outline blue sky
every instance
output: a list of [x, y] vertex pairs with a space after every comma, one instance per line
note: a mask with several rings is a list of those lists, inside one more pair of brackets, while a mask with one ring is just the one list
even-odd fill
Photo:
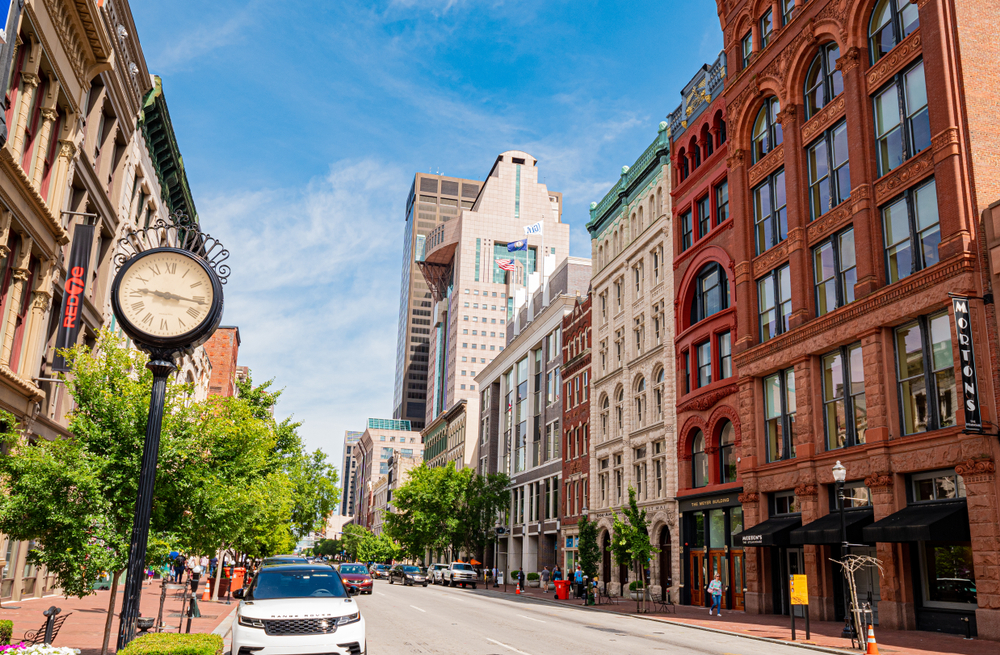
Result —
[[131, 2], [149, 70], [160, 76], [204, 230], [220, 237], [232, 251], [233, 271], [227, 286], [224, 324], [240, 325], [242, 340], [240, 363], [251, 367], [258, 382], [271, 378], [285, 390], [277, 414], [294, 414], [310, 447], [323, 449], [339, 462], [344, 430], [362, 429], [367, 416], [391, 417], [404, 205], [413, 174], [421, 170], [482, 180], [498, 153], [514, 148], [533, 153], [547, 187], [564, 194], [564, 221], [571, 224], [572, 254], [589, 257], [588, 208], [616, 182], [622, 165], [631, 164], [656, 135], [657, 124], [680, 103], [680, 90], [701, 64], [714, 61], [723, 43], [714, 1], [663, 2], [398, 0], [357, 3], [334, 0]]

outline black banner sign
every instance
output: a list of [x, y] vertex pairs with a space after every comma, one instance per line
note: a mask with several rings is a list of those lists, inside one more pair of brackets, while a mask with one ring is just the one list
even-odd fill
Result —
[[93, 240], [94, 226], [78, 224], [75, 228], [62, 301], [59, 323], [55, 346], [57, 350], [52, 367], [53, 371], [69, 371], [69, 366], [62, 356], [58, 354], [58, 350], [71, 348], [75, 345], [82, 325], [82, 314], [81, 309], [84, 290], [85, 290]]
[[982, 427], [974, 349], [968, 297], [952, 296], [953, 302], [955, 327], [958, 341], [962, 379], [962, 395], [966, 430], [981, 433]]

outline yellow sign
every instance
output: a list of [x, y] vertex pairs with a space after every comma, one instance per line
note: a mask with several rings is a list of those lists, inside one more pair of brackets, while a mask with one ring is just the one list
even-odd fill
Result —
[[790, 605], [808, 605], [808, 588], [806, 575], [790, 575]]

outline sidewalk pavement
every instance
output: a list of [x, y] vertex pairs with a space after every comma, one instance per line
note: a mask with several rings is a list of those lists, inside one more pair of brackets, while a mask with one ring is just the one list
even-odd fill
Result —
[[[45, 620], [42, 612], [53, 605], [62, 609], [61, 617], [70, 614], [54, 640], [54, 645], [81, 649], [81, 655], [100, 655], [111, 591], [103, 590], [81, 599], [73, 597], [51, 596], [13, 601], [5, 601], [0, 608], [0, 620], [13, 620], [13, 634], [12, 643], [16, 644], [23, 637], [25, 632], [43, 627]], [[202, 617], [192, 619], [191, 633], [210, 633], [222, 624], [237, 605], [237, 600], [228, 605], [224, 603], [199, 602]], [[186, 628], [186, 617], [179, 616], [183, 598], [176, 592], [168, 590], [164, 605], [163, 620], [166, 632], [177, 632], [178, 627]], [[142, 616], [157, 616], [161, 591], [160, 580], [144, 583], [140, 607]], [[119, 585], [109, 647], [109, 653], [114, 653], [119, 627], [118, 618], [123, 597], [123, 586]], [[204, 582], [199, 589], [199, 598], [204, 589]], [[8, 605], [19, 609], [7, 609]]]
[[[704, 629], [743, 635], [757, 639], [770, 640], [812, 646], [818, 650], [834, 649], [838, 652], [858, 654], [858, 650], [851, 650], [849, 640], [841, 638], [843, 622], [811, 621], [811, 639], [806, 642], [804, 619], [796, 619], [797, 641], [790, 642], [790, 619], [786, 616], [748, 614], [744, 612], [723, 610], [723, 616], [708, 615], [707, 608], [688, 606], [676, 606], [676, 613], [643, 613], [641, 617]], [[892, 655], [996, 655], [1000, 650], [997, 642], [976, 639], [966, 640], [958, 635], [921, 631], [904, 631], [876, 628], [875, 633], [880, 653]], [[566, 601], [556, 600], [552, 588], [544, 595], [539, 588], [522, 589], [522, 595], [530, 598], [579, 607], [583, 605], [583, 600], [573, 599]], [[619, 599], [617, 604], [593, 606], [587, 608], [636, 616], [636, 602], [629, 599]], [[515, 585], [507, 584], [507, 594], [515, 594]], [[492, 592], [503, 592], [503, 584], [496, 590], [491, 585], [487, 588]]]

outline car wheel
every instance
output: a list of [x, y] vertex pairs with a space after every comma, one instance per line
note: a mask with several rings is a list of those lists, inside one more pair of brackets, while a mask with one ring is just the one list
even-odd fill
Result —
[[426, 588], [428, 585], [427, 581], [422, 584], [424, 585], [422, 586]]
[[472, 589], [477, 589], [477, 584], [473, 583], [472, 585]]

